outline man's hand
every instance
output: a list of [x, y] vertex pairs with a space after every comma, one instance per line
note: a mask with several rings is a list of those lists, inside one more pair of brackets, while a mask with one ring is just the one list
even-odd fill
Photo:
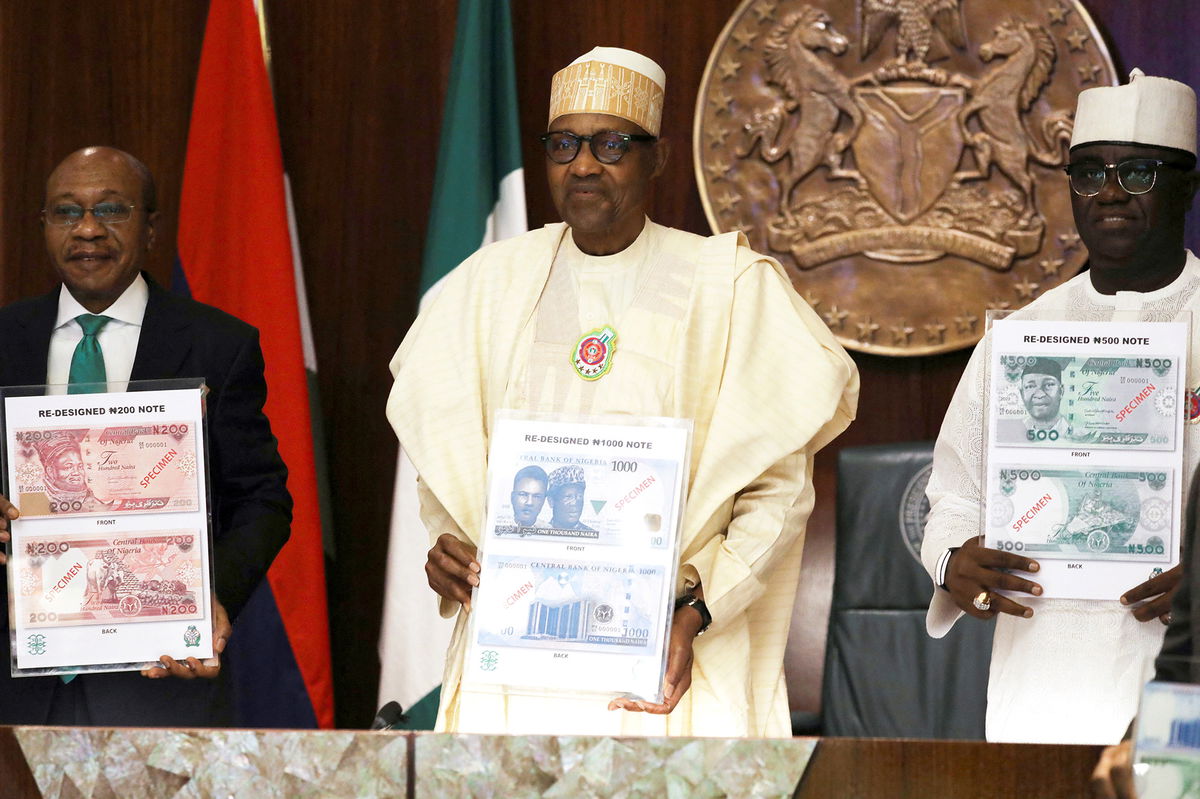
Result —
[[[1121, 598], [1122, 604], [1134, 606], [1132, 610], [1134, 616], [1138, 621], [1145, 622], [1157, 618], [1164, 624], [1170, 624], [1170, 609], [1173, 598], [1181, 582], [1183, 574], [1183, 565], [1179, 564], [1173, 568], [1142, 583], [1124, 594]], [[1148, 599], [1143, 604], [1136, 604]]]
[[452, 534], [444, 533], [439, 537], [434, 545], [429, 551], [425, 569], [430, 587], [442, 597], [462, 604], [466, 610], [470, 611], [471, 592], [472, 588], [479, 585], [480, 564], [475, 560], [476, 548], [468, 543], [464, 543]]
[[1132, 742], [1127, 739], [1117, 745], [1105, 747], [1093, 772], [1090, 784], [1092, 796], [1096, 799], [1137, 799], [1137, 794], [1133, 783], [1132, 764]]
[[692, 683], [693, 642], [703, 622], [700, 612], [693, 607], [685, 606], [676, 611], [673, 619], [668, 650], [667, 668], [664, 678], [664, 702], [660, 704], [622, 697], [612, 700], [608, 706], [609, 710], [622, 709], [635, 712], [645, 712], [664, 715], [672, 712]]
[[[7, 545], [11, 540], [11, 534], [9, 531], [9, 521], [19, 518], [19, 510], [4, 495], [0, 494], [0, 545]], [[6, 565], [7, 557], [3, 551], [0, 551], [0, 566]]]
[[171, 676], [188, 680], [197, 678], [214, 679], [220, 674], [220, 655], [224, 649], [232, 630], [228, 615], [222, 604], [214, 596], [212, 601], [213, 611], [212, 627], [214, 656], [202, 661], [194, 657], [189, 657], [184, 661], [178, 661], [165, 654], [160, 659], [161, 666], [153, 666], [142, 671], [142, 676], [153, 679], [161, 679]]
[[[998, 612], [1029, 618], [1033, 615], [1033, 610], [995, 592], [1000, 589], [1027, 593], [1036, 596], [1042, 595], [1042, 588], [1038, 584], [1001, 570], [1005, 568], [1035, 573], [1040, 568], [1038, 562], [1022, 556], [984, 547], [980, 538], [971, 538], [952, 555], [947, 571], [946, 585], [956, 605], [968, 614], [981, 619], [990, 619]], [[987, 592], [991, 602], [989, 610], [981, 610], [974, 606], [974, 600], [981, 592]]]

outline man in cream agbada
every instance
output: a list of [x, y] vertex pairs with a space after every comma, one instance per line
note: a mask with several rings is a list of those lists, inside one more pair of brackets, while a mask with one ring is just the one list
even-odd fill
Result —
[[[651, 59], [626, 50], [598, 47], [554, 75], [545, 145], [550, 190], [563, 222], [485, 247], [454, 270], [438, 297], [417, 320], [390, 365], [396, 378], [388, 405], [388, 416], [418, 472], [422, 517], [433, 542], [425, 569], [445, 616], [459, 615], [446, 661], [438, 730], [491, 733], [789, 736], [790, 728], [782, 663], [807, 519], [813, 503], [813, 454], [845, 428], [855, 414], [859, 381], [854, 364], [792, 287], [778, 262], [752, 252], [740, 232], [706, 238], [661, 226], [645, 217], [650, 187], [667, 160], [667, 145], [659, 136], [666, 75]], [[688, 492], [663, 703], [475, 691], [461, 684], [471, 587], [486, 579], [474, 554], [484, 514], [489, 426], [499, 409], [582, 415], [597, 413], [685, 418], [694, 423]], [[582, 350], [590, 331], [601, 345]]]

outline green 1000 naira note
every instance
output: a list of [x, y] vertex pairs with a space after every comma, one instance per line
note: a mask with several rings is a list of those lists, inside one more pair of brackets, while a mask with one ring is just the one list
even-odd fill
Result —
[[1179, 363], [1168, 357], [1129, 357], [1035, 356], [1002, 354], [999, 359], [1000, 368], [992, 381], [996, 402], [994, 425], [995, 444], [1002, 446], [1080, 447], [1149, 450], [1174, 450], [1178, 416]]
[[987, 546], [1036, 558], [1169, 562], [1177, 528], [1173, 512], [1173, 475], [1169, 470], [1143, 471], [1097, 468], [1021, 468], [1000, 466], [991, 471], [989, 480]]

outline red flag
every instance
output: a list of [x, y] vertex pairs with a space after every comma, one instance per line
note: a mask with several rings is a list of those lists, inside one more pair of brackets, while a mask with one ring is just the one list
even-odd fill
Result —
[[269, 395], [265, 408], [289, 472], [288, 486], [295, 502], [291, 537], [268, 572], [269, 584], [319, 727], [333, 727], [333, 698], [321, 528], [308, 389], [301, 335], [301, 318], [289, 230], [283, 164], [272, 93], [266, 66], [258, 18], [251, 0], [211, 0], [191, 118], [179, 216], [178, 253], [194, 298], [223, 309], [260, 329]]

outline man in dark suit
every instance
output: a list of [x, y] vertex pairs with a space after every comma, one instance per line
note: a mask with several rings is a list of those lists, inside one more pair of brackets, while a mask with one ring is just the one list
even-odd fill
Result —
[[[43, 225], [47, 250], [62, 285], [49, 294], [0, 308], [0, 387], [106, 380], [111, 390], [123, 390], [127, 381], [203, 377], [210, 391], [206, 397], [214, 568], [213, 639], [218, 656], [208, 661], [161, 659], [161, 665], [138, 673], [84, 674], [68, 682], [56, 677], [10, 678], [6, 570], [0, 573], [0, 724], [66, 724], [204, 726], [230, 724], [228, 694], [219, 659], [235, 618], [289, 536], [292, 502], [286, 488], [286, 470], [262, 408], [266, 397], [263, 359], [256, 329], [212, 307], [167, 293], [140, 269], [153, 243], [157, 215], [154, 184], [148, 169], [132, 155], [111, 148], [91, 147], [72, 153], [52, 172], [47, 183]], [[19, 518], [19, 508], [0, 496], [0, 541], [8, 542], [8, 520]], [[89, 346], [100, 349], [100, 377], [80, 367], [78, 351]]]

